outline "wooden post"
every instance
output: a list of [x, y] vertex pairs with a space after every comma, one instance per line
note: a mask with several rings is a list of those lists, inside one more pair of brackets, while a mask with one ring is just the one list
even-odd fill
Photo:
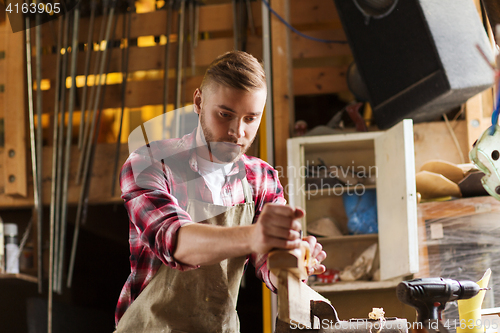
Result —
[[493, 107], [490, 103], [486, 103], [489, 99], [487, 94], [492, 94], [492, 90], [490, 88], [486, 91], [478, 94], [468, 100], [467, 100], [465, 108], [467, 125], [467, 150], [470, 151], [475, 141], [479, 139], [482, 134], [491, 124], [491, 112], [489, 117], [485, 117], [483, 110], [487, 108], [491, 110]]
[[[294, 120], [294, 103], [292, 86], [293, 82], [292, 71], [291, 46], [290, 30], [280, 21], [273, 15], [271, 19], [272, 59], [273, 98], [274, 102], [273, 113], [274, 111], [274, 166], [286, 171], [287, 161], [287, 155], [286, 142], [290, 135]], [[288, 0], [274, 0], [270, 2], [273, 9], [288, 22], [290, 22], [290, 9]], [[285, 189], [287, 182], [286, 176], [286, 172], [282, 172], [280, 180]], [[287, 195], [285, 190], [285, 197]]]
[[0, 27], [0, 33], [4, 48], [0, 51], [4, 51], [4, 58], [0, 60], [3, 64], [4, 72], [3, 82], [3, 87], [0, 92], [3, 96], [3, 102], [0, 106], [3, 109], [5, 146], [3, 160], [4, 160], [4, 175], [5, 193], [9, 195], [27, 196], [27, 173], [26, 138], [27, 132], [26, 128], [25, 95], [26, 84], [24, 79], [25, 73], [24, 57], [20, 56], [24, 53], [24, 33], [12, 33], [8, 17]]

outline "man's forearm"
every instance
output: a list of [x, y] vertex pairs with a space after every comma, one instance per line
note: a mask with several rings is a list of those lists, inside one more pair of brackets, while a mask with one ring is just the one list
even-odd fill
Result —
[[226, 259], [247, 255], [251, 253], [250, 235], [255, 225], [225, 228], [217, 226], [195, 223], [184, 226], [178, 229], [177, 244], [173, 256], [178, 261], [190, 265], [208, 265], [215, 264]]

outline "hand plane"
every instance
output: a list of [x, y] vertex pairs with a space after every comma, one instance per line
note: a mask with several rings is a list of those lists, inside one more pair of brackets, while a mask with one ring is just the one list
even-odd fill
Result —
[[275, 333], [303, 332], [332, 333], [408, 333], [407, 319], [387, 318], [374, 320], [368, 319], [352, 319], [348, 321], [340, 321], [335, 308], [331, 305], [330, 301], [315, 291], [302, 281], [308, 278], [307, 267], [313, 263], [310, 257], [310, 252], [307, 242], [298, 249], [289, 251], [285, 250], [276, 250], [269, 253], [268, 258], [268, 267], [274, 275], [278, 277], [278, 313]]

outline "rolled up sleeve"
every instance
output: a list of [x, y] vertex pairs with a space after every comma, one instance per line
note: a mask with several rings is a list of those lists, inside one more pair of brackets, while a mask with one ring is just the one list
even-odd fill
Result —
[[143, 247], [147, 247], [162, 263], [170, 267], [181, 270], [188, 270], [198, 267], [179, 263], [173, 256], [177, 240], [177, 232], [180, 227], [193, 222], [190, 216], [179, 204], [178, 199], [172, 195], [172, 173], [161, 161], [152, 161], [146, 156], [132, 153], [122, 168], [120, 179], [120, 184], [122, 191], [122, 197], [131, 222], [131, 233], [135, 229], [135, 237], [130, 237], [131, 248], [141, 253]]

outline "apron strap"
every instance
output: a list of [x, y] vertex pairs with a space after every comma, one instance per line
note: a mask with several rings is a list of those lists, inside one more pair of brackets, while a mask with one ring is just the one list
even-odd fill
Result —
[[249, 203], [253, 201], [252, 195], [251, 191], [250, 186], [246, 177], [245, 175], [245, 177], [241, 179], [244, 195], [245, 199], [245, 203]]
[[201, 177], [202, 176], [198, 173], [194, 172], [188, 164], [187, 169], [186, 179], [187, 185], [187, 189], [188, 199], [195, 199], [196, 195], [195, 187], [194, 184], [196, 180], [197, 177]]

